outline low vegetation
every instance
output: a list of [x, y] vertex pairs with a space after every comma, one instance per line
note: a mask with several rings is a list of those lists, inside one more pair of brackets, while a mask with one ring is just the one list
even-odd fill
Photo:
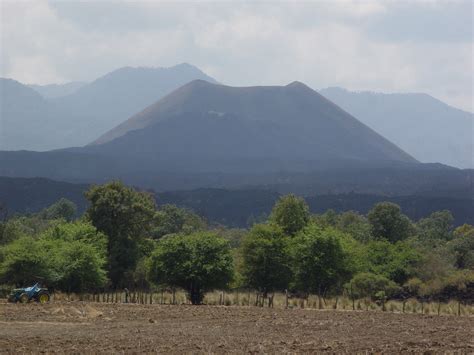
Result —
[[10, 217], [0, 223], [0, 283], [6, 286], [25, 285], [39, 280], [56, 292], [84, 294], [135, 292], [156, 292], [163, 289], [175, 296], [182, 291], [191, 304], [212, 303], [209, 295], [216, 289], [243, 296], [252, 291], [257, 305], [274, 305], [276, 295], [285, 295], [287, 304], [295, 297], [304, 301], [315, 300], [316, 308], [325, 308], [329, 300], [345, 300], [354, 308], [371, 301], [384, 309], [395, 302], [409, 308], [407, 300], [416, 299], [423, 304], [456, 301], [469, 304], [474, 298], [474, 226], [469, 225], [453, 228], [453, 219], [450, 211], [439, 211], [417, 221], [410, 220], [396, 204], [385, 202], [376, 204], [366, 216], [351, 211], [338, 214], [330, 210], [320, 215], [311, 215], [304, 200], [294, 195], [283, 196], [277, 202], [267, 220], [256, 222], [247, 230], [226, 228], [220, 225], [211, 225], [191, 211], [168, 205], [157, 208], [151, 195], [132, 189], [117, 181], [90, 188], [85, 195], [89, 202], [87, 212], [78, 219], [74, 204], [63, 199], [37, 214]]

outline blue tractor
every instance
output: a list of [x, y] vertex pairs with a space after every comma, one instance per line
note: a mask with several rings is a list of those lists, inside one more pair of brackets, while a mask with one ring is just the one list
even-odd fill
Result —
[[13, 289], [8, 297], [8, 301], [14, 303], [20, 302], [21, 303], [27, 303], [31, 301], [35, 301], [39, 303], [46, 303], [50, 301], [50, 295], [47, 289], [41, 287], [39, 283], [37, 283], [30, 287]]

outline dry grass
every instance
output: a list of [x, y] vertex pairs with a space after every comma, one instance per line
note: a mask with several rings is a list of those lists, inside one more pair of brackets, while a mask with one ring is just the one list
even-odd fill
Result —
[[[409, 299], [404, 304], [400, 301], [388, 301], [385, 305], [385, 311], [396, 313], [409, 313], [433, 315], [457, 315], [474, 316], [474, 305], [460, 304], [454, 300], [447, 303], [431, 302], [422, 303], [415, 299]], [[383, 305], [366, 299], [362, 299], [353, 301], [346, 297], [323, 299], [320, 309], [317, 296], [312, 295], [307, 298], [288, 298], [288, 308], [297, 309], [318, 309], [383, 311]], [[229, 292], [216, 291], [205, 294], [204, 303], [208, 305], [243, 306], [256, 307], [257, 293], [247, 291], [235, 291]], [[173, 293], [168, 291], [150, 292], [129, 292], [128, 303], [152, 304], [189, 304], [184, 291], [176, 291], [173, 299]], [[126, 296], [124, 292], [117, 293], [89, 294], [84, 295], [56, 293], [52, 296], [52, 301], [83, 301], [103, 303], [126, 303]], [[281, 293], [274, 293], [273, 308], [286, 308], [286, 295]], [[268, 298], [264, 303], [264, 307], [268, 307]]]

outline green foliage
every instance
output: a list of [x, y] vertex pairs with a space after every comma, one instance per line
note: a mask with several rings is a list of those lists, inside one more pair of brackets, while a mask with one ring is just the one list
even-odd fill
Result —
[[405, 283], [414, 273], [421, 261], [421, 257], [418, 251], [411, 246], [409, 242], [400, 242], [393, 244], [387, 241], [374, 241], [366, 244], [366, 254], [368, 265], [368, 271], [375, 274], [383, 276], [399, 284]]
[[67, 292], [82, 292], [88, 290], [92, 290], [104, 286], [107, 280], [105, 268], [106, 258], [102, 255], [98, 251], [94, 245], [76, 240], [72, 241], [44, 239], [38, 241], [41, 249], [48, 251], [48, 258], [46, 261], [47, 268], [53, 273], [50, 276], [50, 282], [54, 287]]
[[160, 240], [156, 249], [152, 254], [149, 260], [149, 278], [153, 283], [183, 288], [187, 292], [192, 304], [201, 304], [205, 293], [214, 289], [227, 287], [233, 277], [233, 261], [228, 242], [224, 239], [214, 234], [205, 232], [199, 232], [188, 235], [173, 235]]
[[353, 277], [351, 281], [345, 286], [352, 298], [369, 298], [373, 300], [377, 300], [389, 298], [400, 289], [398, 285], [384, 276], [371, 273], [359, 273]]
[[22, 237], [27, 235], [22, 227], [21, 223], [17, 219], [13, 219], [8, 221], [0, 223], [0, 245], [4, 245], [9, 243]]
[[243, 240], [248, 233], [248, 231], [244, 229], [239, 229], [233, 228], [229, 229], [222, 227], [220, 227], [212, 230], [212, 231], [225, 239], [229, 241], [231, 249], [232, 248], [238, 248], [240, 247]]
[[310, 225], [301, 232], [292, 240], [291, 251], [293, 258], [294, 275], [296, 288], [303, 291], [320, 295], [324, 294], [329, 291], [339, 288], [350, 274], [350, 267], [347, 256], [344, 252], [340, 239], [340, 232], [330, 228], [322, 229], [314, 225]]
[[308, 223], [310, 219], [309, 208], [304, 199], [291, 194], [289, 194], [280, 198], [275, 205], [272, 210], [269, 220], [282, 228], [284, 233], [289, 236], [293, 236], [305, 227]]
[[49, 207], [43, 210], [38, 214], [39, 218], [50, 220], [53, 219], [63, 219], [67, 221], [72, 221], [77, 212], [77, 206], [72, 202], [64, 198], [62, 198]]
[[63, 241], [68, 243], [79, 242], [92, 246], [101, 256], [106, 257], [107, 253], [107, 236], [96, 229], [91, 223], [77, 221], [70, 223], [63, 223], [57, 224], [40, 234], [40, 239], [58, 241]]
[[205, 221], [197, 215], [185, 209], [180, 208], [174, 205], [164, 205], [155, 214], [153, 221], [153, 225], [151, 234], [154, 238], [158, 239], [166, 235], [179, 233], [188, 234], [205, 229], [206, 225]]
[[2, 259], [0, 266], [0, 283], [14, 284], [19, 286], [29, 284], [40, 279], [46, 280], [48, 282], [54, 280], [55, 278], [48, 262], [49, 256], [48, 251], [40, 246], [32, 237], [26, 236], [17, 239], [1, 248]]
[[[79, 292], [103, 286], [107, 280], [104, 268], [105, 262], [105, 236], [100, 234], [90, 225], [76, 223], [72, 225], [64, 224], [52, 227], [37, 239], [30, 237], [22, 237], [1, 248], [0, 271], [0, 281], [20, 285], [27, 285], [39, 280], [60, 290]], [[88, 235], [95, 235], [97, 239], [83, 238]]]
[[383, 202], [375, 205], [368, 214], [368, 219], [371, 226], [371, 233], [374, 238], [379, 239], [386, 239], [393, 243], [406, 239], [413, 233], [411, 223], [408, 217], [401, 213], [401, 210], [399, 206], [393, 203], [387, 202]]
[[432, 213], [429, 217], [422, 219], [416, 224], [416, 228], [418, 233], [418, 237], [423, 241], [428, 242], [433, 242], [446, 241], [452, 239], [452, 226], [454, 219], [450, 211], [445, 210]]
[[372, 240], [371, 230], [371, 226], [366, 217], [356, 212], [352, 211], [348, 211], [340, 214], [336, 226], [336, 228], [352, 236], [356, 240], [363, 243], [366, 243]]
[[86, 213], [87, 217], [97, 229], [108, 236], [108, 260], [109, 276], [114, 286], [118, 286], [122, 280], [125, 272], [134, 270], [140, 255], [137, 244], [137, 240], [149, 232], [155, 211], [155, 204], [153, 199], [149, 194], [135, 191], [134, 189], [127, 187], [120, 182], [113, 182], [98, 186], [93, 186], [85, 195], [90, 202], [90, 206]]
[[474, 270], [474, 226], [464, 224], [463, 226], [459, 227], [455, 230], [453, 234], [454, 238], [447, 245], [448, 249], [454, 254], [456, 267], [462, 269], [464, 268]]
[[256, 224], [243, 239], [241, 247], [242, 259], [241, 272], [245, 286], [261, 291], [266, 296], [267, 293], [286, 289], [291, 279], [291, 269], [290, 258], [288, 252], [288, 241], [280, 227], [273, 225]]

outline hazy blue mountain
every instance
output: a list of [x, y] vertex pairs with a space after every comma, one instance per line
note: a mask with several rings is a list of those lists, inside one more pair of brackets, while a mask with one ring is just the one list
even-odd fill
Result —
[[125, 67], [114, 71], [84, 86], [73, 94], [51, 101], [63, 111], [80, 113], [88, 123], [87, 128], [89, 132], [83, 134], [80, 144], [69, 144], [73, 145], [83, 145], [89, 143], [100, 135], [106, 132], [164, 96], [192, 80], [199, 79], [215, 82], [213, 78], [208, 76], [194, 66], [185, 63], [168, 68], [139, 68]]
[[196, 80], [180, 88], [129, 119], [99, 138], [87, 151], [114, 156], [127, 157], [136, 161], [145, 161], [174, 169], [193, 168], [220, 171], [233, 162], [254, 161], [265, 161], [268, 166], [274, 161], [288, 162], [303, 161], [367, 161], [371, 162], [384, 161], [415, 162], [412, 157], [304, 84], [297, 82], [284, 86], [232, 87]]
[[353, 92], [338, 88], [328, 88], [320, 91], [321, 94], [329, 99], [370, 127], [422, 162], [438, 162], [449, 165], [464, 168], [474, 168], [474, 114], [454, 108], [426, 94], [387, 94], [368, 92]]
[[38, 93], [32, 89], [14, 80], [0, 78], [0, 150], [33, 149], [42, 146], [42, 142], [49, 136], [54, 134], [52, 130], [56, 125], [55, 121], [57, 117], [53, 107]]
[[42, 151], [68, 147], [85, 145], [137, 112], [179, 87], [195, 79], [203, 79], [215, 82], [214, 80], [193, 66], [186, 64], [181, 64], [170, 68], [121, 68], [79, 88], [71, 94], [59, 97], [46, 99], [31, 88], [12, 80], [2, 79], [0, 83], [1, 94], [0, 101], [2, 106], [0, 119], [3, 138], [0, 142], [0, 150], [33, 150]]
[[70, 83], [60, 84], [38, 85], [32, 84], [28, 86], [36, 91], [43, 97], [46, 99], [56, 98], [72, 94], [82, 87], [88, 83], [84, 82], [68, 82]]

